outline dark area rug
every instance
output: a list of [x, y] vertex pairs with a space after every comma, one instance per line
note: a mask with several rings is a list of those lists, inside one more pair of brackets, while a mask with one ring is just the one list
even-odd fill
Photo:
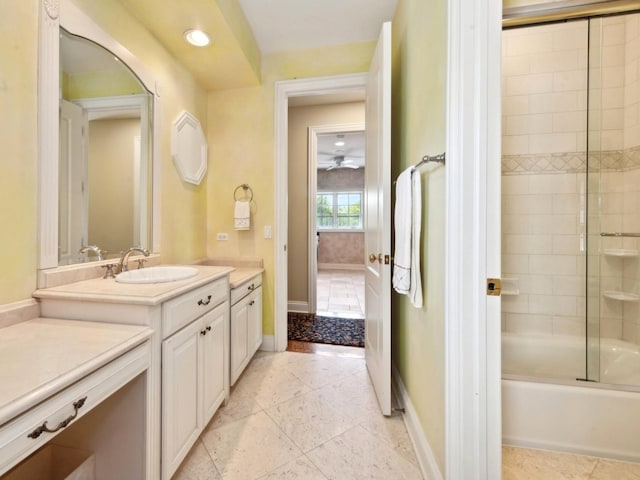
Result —
[[360, 347], [364, 347], [364, 319], [354, 319], [318, 316], [313, 314], [297, 313], [288, 312], [288, 339], [291, 340]]

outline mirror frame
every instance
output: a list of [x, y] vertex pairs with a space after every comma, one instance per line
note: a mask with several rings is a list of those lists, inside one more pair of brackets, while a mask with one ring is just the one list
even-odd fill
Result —
[[38, 92], [38, 233], [39, 252], [38, 270], [46, 270], [58, 267], [58, 174], [59, 152], [59, 91], [60, 87], [59, 70], [60, 51], [59, 46], [60, 25], [72, 34], [86, 38], [102, 46], [121, 59], [132, 71], [153, 97], [151, 131], [152, 138], [150, 156], [151, 174], [151, 245], [146, 247], [153, 253], [160, 253], [160, 170], [159, 166], [160, 138], [160, 101], [157, 81], [142, 62], [100, 27], [69, 0], [41, 0], [39, 15]]

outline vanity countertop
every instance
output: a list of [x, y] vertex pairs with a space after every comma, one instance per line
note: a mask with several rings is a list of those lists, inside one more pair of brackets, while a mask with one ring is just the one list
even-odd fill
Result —
[[189, 265], [199, 270], [198, 274], [187, 279], [161, 283], [139, 284], [132, 284], [116, 282], [113, 278], [108, 279], [98, 278], [90, 279], [53, 287], [36, 290], [33, 295], [35, 298], [86, 301], [106, 303], [124, 303], [140, 305], [158, 305], [174, 297], [212, 281], [230, 274], [234, 269], [233, 267], [219, 266]]
[[153, 331], [149, 327], [45, 318], [36, 318], [0, 329], [0, 415], [0, 426], [18, 415], [41, 402], [142, 343], [152, 335]]
[[230, 284], [230, 288], [236, 288], [246, 281], [264, 272], [264, 268], [237, 268], [231, 272], [229, 280]]

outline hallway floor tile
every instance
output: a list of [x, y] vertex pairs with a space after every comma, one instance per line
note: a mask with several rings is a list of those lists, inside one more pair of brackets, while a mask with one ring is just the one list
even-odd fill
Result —
[[380, 414], [362, 355], [356, 355], [350, 349], [322, 347], [317, 354], [292, 352], [272, 353], [258, 352], [232, 390], [228, 404], [220, 408], [175, 475], [174, 480], [273, 480], [277, 479], [340, 480], [375, 479], [422, 480], [415, 454], [401, 416], [385, 418]]

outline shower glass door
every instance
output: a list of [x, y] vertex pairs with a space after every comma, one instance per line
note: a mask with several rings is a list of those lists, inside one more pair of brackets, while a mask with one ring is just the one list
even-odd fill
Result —
[[639, 317], [640, 281], [639, 257], [640, 217], [640, 13], [591, 19], [589, 39], [589, 129], [588, 133], [589, 157], [589, 216], [587, 339], [587, 372], [589, 380], [621, 385], [640, 385]]
[[503, 212], [502, 221], [503, 239], [503, 374], [568, 381], [586, 377], [586, 348], [587, 218], [587, 175], [588, 21], [578, 21], [517, 28], [503, 31], [503, 151], [502, 166]]

